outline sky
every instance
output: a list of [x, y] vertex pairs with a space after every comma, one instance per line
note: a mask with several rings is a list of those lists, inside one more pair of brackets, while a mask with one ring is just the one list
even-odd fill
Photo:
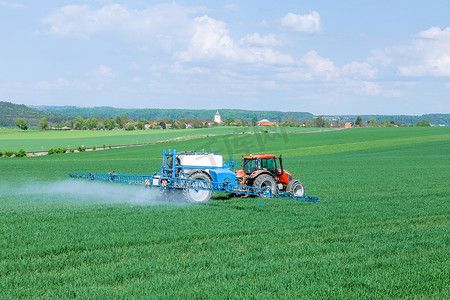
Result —
[[403, 114], [450, 113], [450, 0], [399, 0], [293, 1], [240, 0], [118, 1], [97, 0], [87, 1], [42, 0], [38, 1], [0, 0], [0, 100], [29, 105], [71, 105], [84, 107], [107, 106], [122, 108], [243, 109], [311, 112], [316, 115], [355, 114]]

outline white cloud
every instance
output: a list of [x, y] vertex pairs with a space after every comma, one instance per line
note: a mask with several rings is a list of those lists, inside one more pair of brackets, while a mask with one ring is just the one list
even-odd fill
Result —
[[106, 66], [102, 65], [99, 66], [99, 67], [87, 73], [87, 75], [95, 77], [104, 78], [114, 78], [118, 76], [119, 74], [116, 72], [115, 72], [110, 68]]
[[232, 39], [225, 23], [205, 15], [197, 18], [191, 18], [190, 15], [205, 10], [201, 8], [190, 8], [182, 7], [176, 4], [160, 4], [142, 10], [132, 9], [120, 4], [104, 5], [98, 9], [88, 5], [70, 5], [59, 8], [48, 15], [42, 21], [49, 28], [43, 33], [57, 37], [70, 37], [80, 39], [88, 39], [98, 36], [105, 36], [127, 42], [132, 41], [135, 48], [141, 52], [148, 53], [161, 49], [169, 53], [175, 53], [174, 57], [182, 62], [218, 60], [236, 62], [273, 65], [280, 64], [291, 64], [295, 62], [291, 56], [272, 49], [271, 47], [282, 45], [276, 39], [274, 34], [262, 35], [255, 33], [245, 36], [237, 43]]
[[180, 54], [180, 58], [184, 60], [193, 60], [196, 58], [200, 58], [213, 59], [219, 56], [232, 59], [236, 57], [236, 46], [234, 42], [228, 34], [228, 30], [225, 23], [211, 18], [205, 15], [194, 20], [193, 32], [188, 51]]
[[225, 9], [236, 10], [239, 8], [239, 5], [236, 4], [231, 2], [227, 2], [229, 3], [226, 3], [224, 7]]
[[25, 5], [18, 3], [13, 3], [6, 1], [0, 0], [0, 7], [4, 7], [12, 9], [17, 9], [24, 8], [25, 6]]
[[344, 94], [351, 94], [367, 96], [374, 97], [374, 96], [392, 100], [395, 99], [401, 99], [404, 97], [410, 96], [414, 89], [418, 84], [414, 82], [398, 82], [394, 81], [388, 82], [379, 82], [360, 80], [346, 80], [339, 84], [339, 90], [344, 92]]
[[390, 56], [387, 50], [384, 51], [380, 50], [373, 50], [372, 52], [372, 56], [368, 58], [368, 62], [375, 65], [380, 65], [384, 67], [388, 67], [389, 66], [393, 63], [393, 59], [391, 55]]
[[311, 81], [315, 80], [326, 81], [335, 80], [339, 75], [339, 70], [330, 59], [321, 57], [315, 50], [311, 50], [302, 57], [297, 63], [295, 67], [280, 68], [276, 74], [276, 77], [283, 80], [296, 82], [301, 81]]
[[352, 80], [371, 79], [376, 77], [378, 70], [370, 64], [366, 62], [362, 63], [354, 61], [341, 67], [336, 66], [331, 59], [322, 57], [316, 51], [312, 50], [304, 55], [298, 62], [297, 66], [293, 68], [278, 69], [277, 77], [290, 81], [313, 81], [315, 80], [333, 82], [342, 82], [348, 80]]
[[400, 64], [398, 70], [401, 75], [408, 76], [450, 76], [450, 28], [448, 27], [442, 30], [436, 26], [429, 29], [418, 33], [419, 39], [412, 40], [410, 45], [404, 47], [400, 47], [396, 54], [403, 55], [402, 60], [406, 60], [406, 62]]
[[149, 52], [150, 48], [149, 50], [149, 47], [141, 45], [142, 46], [138, 46], [135, 48], [141, 52], [145, 52], [143, 53]]
[[92, 36], [108, 34], [121, 39], [140, 41], [144, 39], [154, 39], [158, 41], [162, 44], [170, 45], [177, 40], [183, 40], [186, 33], [185, 29], [190, 21], [189, 15], [196, 12], [203, 11], [203, 8], [186, 8], [174, 3], [172, 4], [160, 4], [141, 10], [131, 9], [124, 5], [118, 4], [112, 4], [96, 9], [88, 5], [70, 5], [62, 7], [52, 12], [43, 19], [42, 23], [49, 26], [45, 33], [52, 36], [61, 37], [73, 37], [81, 39], [90, 39]]
[[363, 81], [361, 82], [362, 88], [359, 90], [364, 92], [363, 93], [374, 96], [379, 95], [381, 91], [380, 85], [379, 84], [374, 82]]
[[433, 27], [429, 29], [424, 31], [419, 32], [419, 37], [434, 39], [449, 39], [450, 37], [450, 28], [448, 27], [443, 30], [442, 30], [438, 27]]
[[50, 81], [44, 80], [40, 81], [35, 84], [34, 85], [35, 88], [42, 90], [59, 90], [68, 89], [87, 90], [91, 90], [91, 88], [88, 83], [80, 80], [71, 80], [61, 77], [59, 77], [52, 81]]
[[310, 51], [305, 54], [301, 60], [301, 63], [305, 68], [307, 72], [307, 77], [313, 77], [317, 78], [330, 79], [337, 76], [339, 71], [337, 67], [335, 67], [333, 62], [329, 59], [319, 56], [316, 51]]
[[345, 75], [358, 77], [373, 78], [374, 78], [378, 71], [377, 69], [372, 66], [368, 63], [364, 62], [365, 63], [361, 63], [354, 61], [349, 64], [344, 65], [342, 68], [342, 74]]
[[314, 11], [310, 14], [300, 15], [292, 13], [288, 13], [284, 17], [280, 19], [281, 25], [287, 28], [291, 29], [295, 31], [309, 33], [316, 33], [321, 31], [321, 22], [319, 13]]
[[136, 63], [138, 62], [133, 61], [132, 63], [131, 61], [130, 68], [133, 70], [139, 70], [141, 68], [140, 64]]
[[264, 28], [268, 28], [269, 26], [268, 22], [266, 20], [262, 20], [259, 25], [259, 26]]
[[240, 45], [250, 45], [263, 47], [268, 46], [281, 46], [281, 42], [277, 41], [274, 34], [270, 34], [263, 36], [262, 36], [258, 33], [254, 33], [252, 34], [246, 35], [245, 37], [240, 40]]
[[194, 19], [191, 37], [187, 51], [181, 51], [176, 53], [176, 57], [182, 61], [215, 60], [221, 60], [250, 63], [275, 64], [291, 64], [294, 60], [288, 55], [279, 52], [269, 48], [263, 47], [238, 46], [230, 36], [226, 25], [224, 22], [213, 19], [206, 15]]
[[206, 68], [199, 67], [195, 67], [186, 69], [182, 67], [182, 65], [178, 62], [174, 62], [176, 63], [169, 67], [169, 72], [177, 74], [185, 74], [189, 75], [198, 74], [209, 74], [210, 72], [210, 70]]
[[261, 82], [260, 85], [263, 89], [267, 89], [269, 90], [278, 88], [277, 87], [277, 83], [273, 80], [265, 80]]

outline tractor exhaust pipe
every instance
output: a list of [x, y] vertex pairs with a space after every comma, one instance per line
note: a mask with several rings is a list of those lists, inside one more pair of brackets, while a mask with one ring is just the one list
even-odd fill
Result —
[[284, 173], [283, 165], [282, 160], [282, 154], [280, 154], [279, 157], [280, 166], [281, 170], [281, 175], [285, 174]]

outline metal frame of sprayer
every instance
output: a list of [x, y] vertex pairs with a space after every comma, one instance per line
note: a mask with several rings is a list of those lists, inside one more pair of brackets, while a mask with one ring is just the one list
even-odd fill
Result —
[[[260, 188], [238, 184], [235, 179], [234, 169], [238, 162], [230, 157], [225, 164], [220, 164], [214, 165], [214, 162], [208, 166], [197, 165], [193, 166], [182, 165], [179, 158], [180, 157], [192, 155], [193, 157], [196, 155], [203, 158], [208, 155], [214, 160], [214, 155], [221, 156], [214, 152], [179, 152], [178, 154], [176, 149], [169, 151], [163, 148], [162, 159], [162, 164], [159, 173], [154, 173], [151, 175], [134, 175], [118, 174], [113, 171], [107, 174], [81, 173], [83, 174], [68, 174], [69, 178], [74, 178], [121, 183], [144, 185], [149, 188], [158, 188], [163, 192], [185, 191], [189, 190], [200, 191], [223, 192], [245, 197], [250, 196], [261, 197], [260, 207], [262, 204], [262, 198], [279, 198], [294, 199], [298, 201], [313, 202], [317, 203], [321, 201], [318, 197], [305, 195], [299, 197], [283, 191], [273, 191], [269, 188]], [[192, 179], [192, 174], [197, 174], [202, 173], [207, 175], [209, 180]]]

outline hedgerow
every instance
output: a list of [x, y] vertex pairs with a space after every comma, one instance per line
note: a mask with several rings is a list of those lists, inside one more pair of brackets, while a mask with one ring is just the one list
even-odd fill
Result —
[[19, 151], [15, 153], [15, 157], [26, 157], [27, 155], [27, 154], [24, 149], [20, 149]]

